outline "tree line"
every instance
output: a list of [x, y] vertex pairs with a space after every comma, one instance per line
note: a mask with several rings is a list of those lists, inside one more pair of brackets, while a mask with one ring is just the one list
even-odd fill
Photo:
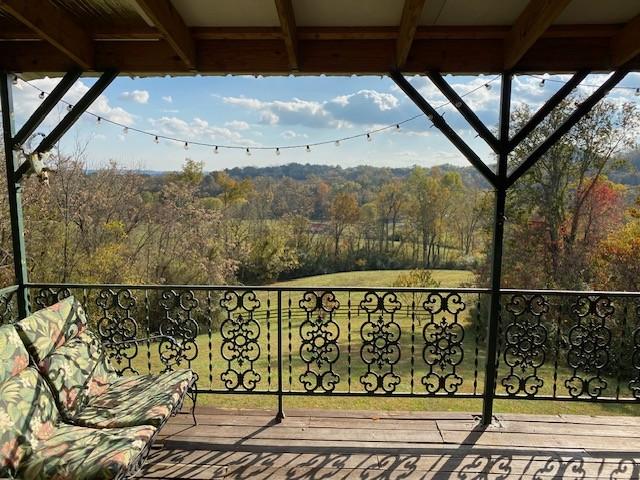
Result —
[[[89, 170], [85, 149], [79, 144], [73, 152], [53, 152], [50, 160], [54, 171], [48, 188], [29, 178], [24, 185], [24, 210], [29, 274], [32, 281], [63, 282], [194, 284], [265, 284], [276, 280], [339, 271], [371, 269], [396, 269], [461, 268], [476, 271], [478, 285], [488, 284], [494, 193], [473, 169], [448, 166], [410, 169], [363, 167], [346, 168], [296, 164], [262, 168], [250, 167], [205, 173], [202, 164], [188, 159], [180, 172], [151, 173], [124, 169], [114, 163], [97, 170]], [[504, 284], [511, 287], [640, 289], [640, 202], [632, 180], [626, 184], [618, 183], [635, 177], [639, 116], [635, 105], [601, 102], [586, 119], [564, 136], [536, 166], [516, 183], [508, 198], [505, 234]], [[564, 120], [579, 99], [573, 98], [562, 103], [510, 158], [511, 168]], [[12, 284], [12, 254], [6, 192], [0, 198], [0, 284]], [[522, 105], [513, 112], [513, 130], [524, 124], [532, 113]]]

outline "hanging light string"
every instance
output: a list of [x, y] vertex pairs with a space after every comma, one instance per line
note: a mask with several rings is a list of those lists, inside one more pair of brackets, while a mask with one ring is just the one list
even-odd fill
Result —
[[[261, 146], [233, 145], [200, 141], [194, 141], [144, 130], [115, 121], [87, 110], [83, 114], [93, 117], [98, 124], [106, 123], [121, 128], [124, 134], [132, 132], [151, 137], [155, 143], [164, 140], [183, 145], [186, 150], [191, 146], [198, 146], [212, 148], [216, 154], [222, 149], [233, 150], [244, 150], [249, 156], [253, 150], [275, 151], [278, 156], [282, 150], [303, 149], [310, 153], [312, 147], [334, 144], [338, 146], [343, 142], [361, 138], [371, 141], [373, 135], [390, 130], [398, 130], [401, 126], [427, 115], [422, 112], [398, 122], [363, 132], [347, 136], [321, 141], [300, 144], [277, 146]], [[501, 77], [497, 76], [459, 96], [463, 98], [481, 89], [491, 89], [491, 83], [497, 80]], [[50, 93], [40, 88], [28, 81], [22, 81], [39, 92], [39, 97], [42, 99]], [[447, 101], [433, 108], [441, 109], [452, 103]], [[65, 104], [69, 111], [74, 105], [62, 99], [61, 103]]]
[[[560, 79], [544, 77], [544, 76], [528, 74], [529, 75], [521, 75], [528, 77], [539, 80], [539, 86], [544, 86], [546, 82], [565, 84], [568, 82]], [[640, 94], [640, 87], [626, 86], [618, 86], [613, 87], [613, 89], [626, 90], [630, 90], [635, 92], [636, 96]], [[599, 88], [601, 85], [587, 84], [582, 84], [582, 83], [578, 85], [578, 87], [591, 88]]]
[[[259, 146], [235, 145], [188, 140], [141, 129], [117, 122], [88, 110], [82, 113], [95, 118], [97, 124], [105, 123], [116, 126], [122, 129], [123, 133], [133, 132], [151, 137], [156, 144], [163, 140], [183, 145], [186, 151], [191, 146], [200, 146], [214, 149], [214, 153], [219, 153], [221, 149], [234, 150], [243, 150], [250, 156], [252, 150], [274, 151], [278, 156], [283, 150], [304, 149], [309, 153], [312, 147], [334, 144], [338, 146], [343, 142], [361, 138], [371, 141], [372, 135], [391, 130], [398, 130], [401, 126], [427, 115], [422, 112], [398, 122], [360, 133], [328, 140], [300, 144], [276, 146]], [[474, 93], [484, 88], [490, 91], [492, 83], [499, 79], [498, 75], [459, 96], [463, 98]], [[533, 75], [523, 75], [540, 81], [539, 86], [544, 87], [545, 82], [568, 83], [562, 80]], [[42, 99], [50, 93], [29, 82], [23, 80], [24, 83], [39, 92], [38, 98]], [[617, 86], [613, 88], [620, 89], [635, 90], [636, 95], [640, 95], [640, 88], [621, 86]], [[434, 107], [437, 111], [451, 104], [451, 102], [447, 101]], [[73, 104], [61, 99], [61, 103], [65, 104], [68, 110], [73, 109]], [[579, 87], [587, 87], [598, 88], [598, 85], [579, 85]], [[14, 80], [17, 84], [17, 76]]]

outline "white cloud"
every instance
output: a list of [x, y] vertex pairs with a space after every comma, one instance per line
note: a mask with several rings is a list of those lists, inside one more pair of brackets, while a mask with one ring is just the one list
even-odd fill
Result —
[[231, 129], [242, 130], [247, 130], [251, 127], [250, 126], [247, 122], [234, 120], [234, 121], [227, 122], [223, 125]]
[[172, 96], [168, 95], [169, 96], [163, 96], [161, 97], [163, 101], [165, 101], [167, 103], [173, 103], [173, 99]]
[[[39, 97], [39, 91], [20, 80], [15, 89], [14, 98], [14, 103], [17, 117], [27, 117], [33, 112], [42, 101]], [[134, 125], [134, 116], [123, 108], [111, 106], [108, 98], [105, 94], [101, 94], [87, 110], [106, 119], [126, 125]], [[89, 87], [84, 80], [79, 80], [72, 86], [63, 99], [71, 104], [75, 104], [89, 89]], [[44, 77], [46, 78], [29, 81], [29, 83], [46, 92], [51, 92], [58, 83], [60, 79]], [[50, 126], [57, 122], [57, 119], [63, 112], [54, 110], [47, 118], [43, 125]]]
[[292, 130], [284, 130], [280, 135], [284, 138], [288, 140], [290, 140], [296, 138], [308, 138], [308, 134], [299, 134]]
[[135, 90], [131, 91], [126, 91], [121, 93], [120, 96], [121, 99], [134, 101], [135, 103], [144, 104], [148, 103], [150, 96], [149, 92], [145, 90]]
[[322, 102], [303, 100], [298, 98], [294, 98], [289, 101], [275, 100], [271, 101], [262, 101], [254, 98], [240, 97], [223, 97], [223, 102], [230, 105], [233, 105], [258, 112], [258, 118], [260, 123], [271, 125], [281, 124], [284, 125], [300, 125], [319, 128], [337, 126]]
[[226, 142], [240, 145], [257, 146], [256, 142], [241, 135], [238, 130], [211, 125], [205, 120], [197, 117], [189, 122], [179, 118], [164, 116], [160, 118], [153, 118], [149, 119], [150, 123], [157, 132], [163, 135], [187, 139], [190, 139], [214, 143], [217, 142], [221, 143]]

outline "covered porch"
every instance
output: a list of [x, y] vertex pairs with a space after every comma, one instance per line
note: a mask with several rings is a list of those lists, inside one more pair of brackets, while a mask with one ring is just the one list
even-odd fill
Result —
[[[81, 302], [97, 335], [106, 343], [115, 343], [109, 360], [120, 375], [135, 375], [191, 368], [198, 377], [197, 426], [185, 414], [173, 418], [162, 431], [141, 474], [144, 478], [636, 478], [640, 473], [640, 418], [629, 416], [604, 416], [608, 405], [633, 416], [640, 412], [640, 292], [522, 290], [503, 284], [505, 201], [520, 179], [631, 72], [640, 70], [640, 8], [635, 0], [483, 1], [438, 1], [312, 2], [297, 0], [214, 2], [151, 0], [104, 1], [0, 0], [0, 94], [15, 283], [0, 290], [0, 323], [11, 323], [71, 295]], [[425, 128], [436, 127], [478, 171], [494, 192], [490, 284], [485, 288], [318, 287], [280, 288], [265, 286], [42, 283], [29, 279], [21, 192], [26, 175], [47, 176], [41, 160], [117, 76], [199, 75], [388, 75], [424, 114]], [[562, 85], [518, 131], [511, 129], [512, 85], [518, 74], [568, 74]], [[485, 125], [444, 76], [494, 74], [500, 77], [499, 124]], [[509, 164], [510, 155], [591, 73], [611, 73], [518, 165]], [[409, 75], [425, 75], [492, 151], [492, 159], [483, 159], [411, 83]], [[63, 77], [22, 126], [16, 125], [12, 95], [15, 81], [46, 75]], [[82, 75], [97, 76], [97, 80], [31, 151], [29, 146], [36, 130]], [[497, 401], [517, 405], [543, 401], [572, 410], [566, 414], [536, 415], [494, 413]], [[346, 404], [364, 399], [374, 403], [400, 399], [416, 402], [411, 411], [355, 410]], [[271, 409], [220, 409], [214, 404], [219, 397], [269, 399]], [[346, 408], [313, 409], [287, 408], [287, 399], [334, 399]], [[446, 412], [454, 401], [467, 401], [467, 413]]]

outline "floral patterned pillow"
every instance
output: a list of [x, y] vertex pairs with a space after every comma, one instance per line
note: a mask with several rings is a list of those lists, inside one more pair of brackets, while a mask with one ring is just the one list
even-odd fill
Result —
[[87, 322], [84, 310], [79, 302], [75, 301], [75, 297], [71, 296], [47, 308], [38, 311], [27, 317], [16, 324], [19, 334], [38, 364], [57, 348], [63, 345], [69, 340], [73, 338], [86, 327]]
[[29, 367], [0, 384], [0, 477], [14, 475], [21, 461], [28, 456], [32, 444], [45, 440], [53, 435], [55, 426], [59, 419], [59, 414], [50, 391], [44, 380], [33, 367]]
[[18, 374], [28, 366], [29, 360], [28, 353], [15, 329], [11, 324], [0, 327], [0, 383]]

